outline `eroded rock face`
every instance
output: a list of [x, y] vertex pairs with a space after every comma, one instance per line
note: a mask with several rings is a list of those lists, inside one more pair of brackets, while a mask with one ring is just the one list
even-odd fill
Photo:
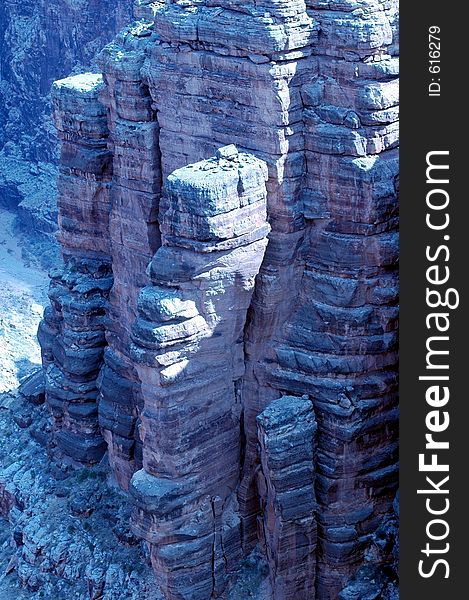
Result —
[[133, 330], [133, 355], [142, 385], [144, 404], [142, 415], [143, 468], [132, 478], [131, 493], [135, 500], [134, 530], [151, 544], [151, 559], [160, 582], [170, 598], [184, 597], [200, 600], [219, 595], [226, 585], [226, 576], [241, 559], [241, 534], [235, 493], [240, 467], [240, 412], [239, 383], [244, 373], [243, 329], [255, 282], [264, 254], [268, 234], [265, 181], [267, 177], [266, 165], [250, 155], [237, 153], [234, 147], [220, 152], [219, 158], [201, 162], [176, 171], [168, 178], [165, 195], [160, 207], [160, 223], [164, 243], [153, 258], [149, 269], [152, 285], [143, 289], [139, 299], [139, 316]]
[[158, 148], [159, 140], [159, 126], [147, 86], [141, 80], [140, 71], [144, 63], [145, 50], [154, 40], [154, 34], [148, 26], [138, 25], [120, 36], [101, 53], [99, 60], [105, 74], [107, 84], [101, 97], [108, 109], [109, 148], [113, 156], [113, 175], [111, 191], [111, 209], [109, 217], [109, 234], [113, 265], [114, 283], [108, 305], [109, 326], [106, 335], [108, 345], [100, 382], [99, 418], [109, 450], [111, 464], [122, 487], [127, 488], [133, 472], [141, 466], [141, 443], [138, 433], [139, 415], [144, 405], [138, 375], [133, 361], [130, 357], [130, 332], [137, 315], [137, 299], [139, 291], [148, 283], [146, 268], [160, 244], [160, 232], [157, 219], [161, 188], [161, 172]]
[[[344, 0], [338, 2], [197, 0], [158, 2], [138, 1], [135, 9], [139, 22], [124, 30], [99, 56], [104, 82], [94, 99], [102, 128], [103, 155], [112, 155], [113, 169], [100, 184], [108, 191], [109, 211], [82, 215], [89, 231], [106, 231], [99, 251], [112, 267], [114, 284], [102, 294], [105, 334], [85, 376], [98, 394], [99, 415], [87, 416], [85, 429], [56, 414], [57, 439], [77, 434], [77, 447], [101, 429], [116, 477], [134, 500], [133, 528], [150, 546], [153, 567], [165, 596], [171, 600], [220, 598], [240, 558], [260, 541], [270, 564], [271, 598], [335, 599], [361, 564], [373, 533], [391, 508], [397, 485], [397, 103], [397, 6], [394, 1]], [[60, 318], [63, 281], [74, 294], [73, 279], [66, 270], [52, 286], [53, 309], [42, 326], [61, 340], [68, 339]], [[82, 224], [61, 221], [64, 248], [78, 241], [70, 256], [82, 257]], [[63, 353], [51, 349], [48, 336], [43, 344], [47, 371], [64, 371]], [[80, 335], [95, 335], [94, 322], [87, 317]], [[64, 136], [63, 170], [72, 156]], [[79, 198], [90, 191], [76, 176]], [[47, 391], [54, 411], [54, 391]], [[96, 176], [90, 167], [85, 182]], [[301, 431], [304, 444], [295, 445]]]
[[301, 398], [285, 396], [271, 402], [257, 418], [260, 447], [261, 469], [258, 476], [258, 486], [261, 498], [262, 524], [261, 530], [270, 568], [273, 600], [295, 599], [306, 600], [315, 597], [317, 555], [317, 534], [315, 490], [315, 464], [317, 441], [317, 427], [312, 404], [307, 396]]

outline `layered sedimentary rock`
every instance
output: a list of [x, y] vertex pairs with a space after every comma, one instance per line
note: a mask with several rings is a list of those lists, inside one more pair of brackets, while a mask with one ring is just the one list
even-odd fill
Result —
[[110, 461], [120, 483], [126, 488], [133, 473], [141, 464], [141, 445], [138, 434], [138, 416], [143, 404], [137, 371], [129, 355], [131, 329], [136, 317], [138, 292], [148, 283], [146, 268], [160, 244], [160, 234], [157, 218], [161, 187], [160, 162], [158, 147], [159, 127], [148, 89], [141, 81], [140, 70], [143, 65], [145, 48], [154, 40], [154, 35], [148, 26], [139, 25], [123, 32], [99, 57], [106, 77], [106, 87], [101, 97], [107, 107], [110, 134], [109, 147], [114, 160], [109, 223], [110, 246], [113, 259], [114, 285], [109, 299], [107, 341], [104, 368], [101, 375], [99, 408], [100, 422], [109, 449]]
[[303, 89], [306, 169], [303, 194], [306, 233], [304, 251], [305, 265], [298, 298], [299, 307], [274, 337], [277, 367], [272, 374], [276, 386], [298, 394], [307, 393], [313, 397], [319, 432], [316, 487], [318, 506], [319, 547], [317, 594], [321, 598], [336, 598], [338, 582], [345, 581], [350, 570], [361, 562], [362, 553], [382, 514], [389, 510], [397, 481], [397, 347], [398, 285], [396, 272], [398, 255], [397, 210], [398, 144], [397, 113], [397, 58], [393, 56], [396, 41], [393, 35], [395, 5], [369, 2], [359, 13], [355, 3], [335, 4], [322, 8], [321, 3], [312, 3], [312, 15], [320, 21], [322, 34], [314, 51], [317, 56], [318, 77]]
[[262, 524], [260, 529], [269, 563], [272, 582], [272, 600], [294, 599], [299, 600], [310, 600], [315, 598], [315, 587], [317, 534], [315, 492], [315, 458], [317, 425], [315, 419], [312, 404], [308, 397], [297, 397], [285, 396], [272, 402], [257, 418], [260, 446], [261, 470], [258, 477], [261, 502]]
[[103, 85], [101, 76], [87, 74], [66, 79], [56, 83], [53, 90], [54, 118], [62, 144], [59, 182], [59, 232], [65, 268], [51, 272], [50, 299], [52, 304], [46, 310], [38, 334], [41, 345], [45, 372], [47, 401], [51, 410], [56, 430], [55, 441], [58, 450], [73, 459], [85, 463], [93, 463], [101, 458], [106, 447], [98, 425], [97, 380], [102, 364], [105, 341], [105, 312], [106, 302], [112, 283], [111, 263], [109, 253], [109, 237], [108, 216], [110, 204], [109, 191], [112, 174], [112, 156], [107, 147], [108, 133], [106, 110], [97, 97]]
[[236, 489], [240, 466], [240, 414], [239, 383], [244, 373], [243, 329], [255, 282], [267, 243], [266, 188], [267, 169], [261, 161], [230, 147], [220, 151], [218, 159], [205, 161], [176, 171], [168, 178], [164, 199], [160, 208], [160, 225], [164, 242], [150, 264], [151, 286], [144, 288], [139, 299], [139, 316], [134, 328], [133, 354], [142, 384], [144, 407], [142, 414], [143, 466], [132, 478], [131, 493], [135, 500], [134, 530], [151, 544], [151, 559], [160, 582], [168, 597], [201, 600], [220, 595], [226, 584], [226, 576], [242, 558], [240, 522], [236, 512]]
[[[392, 505], [397, 483], [397, 133], [397, 3], [374, 0], [236, 2], [228, 0], [138, 1], [135, 10], [139, 19], [102, 52], [100, 61], [105, 83], [99, 97], [107, 110], [107, 152], [113, 156], [109, 220], [96, 216], [102, 227], [109, 225], [104, 252], [112, 264], [114, 286], [105, 305], [106, 350], [99, 380], [99, 420], [116, 477], [135, 502], [133, 529], [150, 544], [153, 567], [167, 599], [219, 598], [238, 559], [261, 541], [271, 567], [272, 597], [279, 600], [295, 596], [334, 600], [360, 565], [373, 534]], [[59, 305], [46, 322], [62, 340]], [[45, 344], [45, 365], [50, 369], [63, 368]], [[68, 419], [57, 420], [58, 437], [67, 433]], [[310, 442], [294, 446], [301, 430]], [[285, 409], [285, 423], [271, 416]]]

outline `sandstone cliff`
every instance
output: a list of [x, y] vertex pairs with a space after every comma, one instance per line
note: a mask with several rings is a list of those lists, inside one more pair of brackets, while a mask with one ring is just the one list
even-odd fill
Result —
[[59, 183], [59, 225], [65, 267], [51, 278], [51, 305], [40, 328], [48, 403], [54, 422], [53, 452], [57, 460], [94, 464], [107, 448], [114, 475], [133, 503], [132, 528], [147, 544], [156, 578], [166, 599], [204, 600], [224, 596], [240, 562], [258, 543], [269, 564], [272, 599], [334, 600], [360, 566], [375, 531], [391, 509], [397, 487], [398, 117], [397, 3], [392, 0], [252, 0], [186, 0], [159, 2], [137, 1], [137, 21], [122, 32], [98, 57], [102, 78], [87, 74], [55, 83], [54, 89], [55, 120], [62, 143]]

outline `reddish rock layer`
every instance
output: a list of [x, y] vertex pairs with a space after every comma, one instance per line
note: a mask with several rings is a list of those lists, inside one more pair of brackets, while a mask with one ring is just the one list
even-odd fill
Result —
[[258, 476], [262, 518], [260, 530], [269, 563], [272, 587], [272, 600], [314, 600], [315, 594], [317, 555], [316, 557], [317, 538], [314, 459], [315, 459], [317, 426], [311, 401], [306, 396], [301, 398], [285, 396], [271, 402], [257, 419], [260, 447], [261, 469]]
[[112, 173], [112, 156], [107, 147], [108, 129], [105, 109], [97, 98], [103, 86], [102, 77], [88, 74], [67, 79], [54, 84], [53, 94], [55, 122], [62, 142], [60, 172], [58, 184], [59, 234], [64, 263], [64, 269], [52, 271], [49, 295], [51, 304], [46, 310], [37, 335], [41, 344], [46, 383], [46, 396], [55, 426], [57, 451], [83, 464], [97, 462], [102, 456], [106, 447], [98, 425], [97, 380], [102, 364], [105, 341], [105, 314], [106, 302], [112, 283], [108, 224], [109, 202], [109, 190]]
[[[303, 593], [322, 600], [333, 600], [360, 563], [372, 533], [391, 506], [397, 484], [397, 102], [397, 10], [395, 1], [361, 0], [268, 0], [241, 3], [230, 0], [190, 0], [165, 2], [138, 1], [135, 13], [146, 20], [125, 30], [100, 56], [106, 87], [100, 95], [108, 108], [109, 151], [114, 157], [109, 231], [99, 252], [111, 254], [115, 281], [107, 307], [105, 364], [100, 379], [99, 419], [117, 478], [124, 488], [136, 469], [129, 488], [135, 501], [134, 528], [150, 545], [153, 564], [164, 592], [169, 599], [219, 597], [239, 556], [262, 539], [270, 564], [274, 598], [281, 600]], [[308, 462], [306, 446], [300, 449], [293, 472], [275, 471], [270, 439], [288, 440], [290, 433], [267, 419], [270, 403], [286, 395], [303, 407], [311, 401], [317, 427], [317, 445], [304, 476], [315, 482], [308, 510], [297, 517], [283, 513], [279, 486], [295, 486], [296, 468]], [[62, 357], [50, 348], [51, 331], [61, 340], [67, 338], [60, 320], [62, 307], [52, 292], [54, 307], [43, 324], [45, 366], [63, 372]], [[78, 240], [73, 254], [80, 257], [83, 225], [62, 223], [63, 241]], [[301, 409], [286, 417], [300, 427], [316, 428]], [[61, 407], [56, 422], [58, 439], [72, 431]], [[217, 159], [195, 165], [225, 144], [235, 144], [249, 155], [228, 146]], [[293, 577], [296, 555], [305, 556], [304, 570]], [[97, 214], [90, 231], [108, 226], [105, 216]], [[268, 182], [260, 181], [260, 159], [267, 165]], [[265, 207], [272, 230], [266, 250]], [[87, 189], [77, 177], [78, 194], [86, 199]], [[86, 379], [95, 383], [95, 362]], [[77, 448], [85, 430], [77, 427]], [[95, 435], [95, 417], [86, 421]], [[84, 331], [95, 332], [93, 320]]]
[[142, 415], [143, 469], [134, 475], [130, 489], [136, 504], [133, 522], [135, 532], [150, 543], [152, 563], [167, 597], [203, 600], [220, 594], [225, 587], [228, 574], [242, 558], [239, 520], [235, 494], [240, 468], [240, 403], [238, 389], [244, 371], [243, 348], [243, 329], [255, 282], [267, 244], [266, 201], [265, 182], [268, 170], [261, 161], [230, 147], [219, 152], [220, 158], [202, 162], [176, 171], [168, 178], [164, 200], [160, 208], [160, 224], [164, 243], [154, 256], [149, 269], [152, 286], [143, 289], [139, 299], [139, 316], [134, 328], [133, 355], [142, 384], [144, 407]]
[[137, 26], [124, 31], [114, 42], [102, 52], [99, 59], [105, 75], [106, 87], [101, 97], [108, 108], [109, 147], [114, 163], [111, 191], [111, 209], [109, 219], [109, 233], [114, 283], [109, 299], [108, 312], [107, 345], [104, 368], [101, 373], [99, 411], [100, 424], [108, 445], [110, 462], [120, 484], [126, 489], [134, 471], [141, 466], [141, 445], [138, 434], [138, 417], [143, 404], [138, 375], [129, 354], [131, 328], [136, 318], [138, 293], [148, 282], [146, 268], [160, 244], [160, 234], [157, 217], [161, 185], [159, 148], [159, 130], [148, 89], [141, 81], [140, 70], [143, 64], [145, 47], [155, 39], [148, 27]]

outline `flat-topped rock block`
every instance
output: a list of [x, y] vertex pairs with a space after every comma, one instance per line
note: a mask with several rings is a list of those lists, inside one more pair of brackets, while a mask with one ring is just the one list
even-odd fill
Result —
[[74, 93], [86, 96], [97, 96], [103, 87], [104, 85], [103, 77], [101, 74], [91, 73], [85, 73], [65, 78], [61, 80], [58, 80], [53, 84], [52, 89], [53, 93]]
[[254, 2], [236, 3], [230, 0], [215, 1], [209, 0], [184, 0], [169, 3], [159, 12], [155, 21], [155, 29], [164, 41], [195, 41], [233, 48], [246, 55], [250, 53], [259, 54], [269, 54], [306, 48], [318, 40], [318, 23], [308, 15], [304, 2], [297, 2], [293, 9], [284, 0], [280, 3], [274, 2], [266, 2], [261, 6]]
[[166, 193], [171, 209], [204, 217], [208, 217], [226, 213], [259, 201], [265, 198], [265, 183], [268, 178], [267, 165], [261, 160], [244, 152], [237, 152], [236, 147], [232, 145], [219, 150], [216, 158], [212, 158], [182, 168], [175, 171], [168, 177], [166, 185]]
[[184, 503], [184, 488], [170, 479], [164, 479], [156, 477], [146, 472], [143, 469], [136, 472], [133, 476], [129, 487], [129, 491], [133, 498], [136, 505], [157, 518], [162, 520], [177, 510], [181, 510]]
[[234, 160], [238, 160], [239, 154], [237, 147], [233, 144], [217, 149], [216, 156], [219, 159]]
[[266, 182], [268, 178], [268, 171], [265, 163], [252, 155], [238, 151], [233, 144], [218, 151], [218, 156], [176, 170], [167, 179], [165, 192], [161, 204], [161, 222], [168, 235], [208, 243], [212, 241], [219, 242], [223, 240], [239, 239], [263, 227], [267, 222], [266, 205]]
[[40, 370], [27, 377], [20, 385], [19, 390], [20, 395], [27, 401], [37, 405], [44, 403], [45, 399], [45, 385], [44, 374], [42, 370]]
[[[151, 263], [150, 273], [153, 285], [143, 288], [138, 301], [139, 315], [133, 328], [132, 353], [142, 385], [144, 405], [141, 415], [143, 444], [143, 469], [133, 476], [130, 486], [135, 505], [132, 521], [134, 531], [150, 542], [152, 562], [158, 573], [164, 576], [167, 597], [205, 600], [213, 587], [213, 567], [216, 563], [216, 588], [222, 593], [228, 581], [228, 565], [234, 565], [241, 555], [240, 523], [233, 511], [235, 482], [239, 472], [239, 417], [236, 406], [236, 385], [243, 373], [242, 328], [267, 244], [266, 209], [267, 166], [260, 160], [229, 146], [220, 152], [228, 157], [212, 158], [177, 170], [167, 178], [165, 201], [160, 207], [162, 242]], [[197, 243], [183, 248], [174, 237], [175, 231], [191, 242], [223, 235], [227, 238], [235, 234], [234, 221], [243, 222], [244, 233], [262, 230], [263, 234], [253, 240], [248, 236], [232, 247], [211, 248], [212, 252], [201, 252]]]
[[[72, 146], [85, 142], [86, 149], [79, 152], [87, 154], [94, 149], [106, 151], [108, 131], [106, 108], [100, 101], [100, 95], [104, 88], [103, 75], [91, 73], [85, 73], [57, 81], [53, 84], [51, 92], [53, 107], [53, 116], [55, 125], [63, 142], [62, 154], [71, 156], [77, 153], [78, 149]], [[67, 162], [65, 155], [61, 165]]]

